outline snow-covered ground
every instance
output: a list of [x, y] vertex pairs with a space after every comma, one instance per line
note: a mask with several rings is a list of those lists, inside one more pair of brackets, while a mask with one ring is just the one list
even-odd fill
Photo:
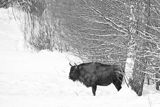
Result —
[[159, 92], [152, 88], [154, 87], [146, 86], [144, 88], [143, 96], [139, 97], [129, 88], [124, 83], [119, 93], [116, 90], [114, 86], [110, 85], [106, 87], [98, 87], [97, 92], [97, 96], [93, 96], [90, 88], [87, 88], [79, 82], [75, 82], [75, 83], [68, 79], [69, 70], [70, 68], [68, 58], [72, 61], [80, 62], [77, 58], [65, 53], [42, 51], [38, 53], [34, 52], [26, 51], [23, 46], [23, 34], [21, 31], [19, 26], [15, 20], [13, 20], [13, 16], [8, 14], [8, 10], [0, 9], [0, 107], [160, 107], [160, 92]]

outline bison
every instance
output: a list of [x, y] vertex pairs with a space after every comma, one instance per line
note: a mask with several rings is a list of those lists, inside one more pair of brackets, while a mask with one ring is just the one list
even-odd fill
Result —
[[90, 62], [88, 63], [83, 63], [78, 65], [74, 65], [74, 66], [70, 64], [71, 66], [69, 75], [69, 79], [71, 79], [73, 81], [79, 81], [85, 85], [87, 87], [92, 87], [92, 92], [95, 97], [96, 94], [97, 85], [103, 86], [107, 86], [111, 84], [112, 82], [118, 91], [121, 89], [121, 86], [123, 78], [124, 71], [121, 66], [115, 65], [109, 65], [96, 62]]

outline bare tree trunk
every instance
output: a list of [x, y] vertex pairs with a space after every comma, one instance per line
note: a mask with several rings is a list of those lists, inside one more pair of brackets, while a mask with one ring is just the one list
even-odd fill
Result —
[[132, 89], [133, 90], [137, 93], [138, 96], [141, 96], [143, 91], [143, 87], [145, 78], [145, 74], [141, 71], [143, 69], [141, 64], [139, 64], [136, 60], [134, 66], [132, 77], [132, 79], [131, 77], [129, 81]]
[[150, 85], [150, 79], [151, 78], [147, 77], [147, 84]]
[[138, 71], [134, 71], [133, 76], [133, 80], [130, 80], [130, 84], [132, 89], [136, 92], [138, 96], [142, 96], [143, 88], [144, 80], [145, 74], [142, 73]]
[[130, 84], [132, 88], [137, 94], [138, 96], [142, 96], [143, 89], [144, 79], [144, 74], [143, 74], [139, 72], [135, 71], [133, 74], [133, 76], [135, 76], [131, 82]]
[[156, 82], [156, 90], [160, 90], [159, 88], [160, 84], [160, 82]]
[[[138, 94], [136, 95], [141, 96], [143, 91], [143, 86], [145, 78], [145, 74], [143, 73], [142, 72], [142, 71], [144, 67], [143, 65], [139, 63], [138, 59], [135, 58], [137, 58], [138, 55], [137, 52], [142, 50], [141, 49], [141, 48], [138, 47], [142, 44], [140, 43], [136, 43], [139, 41], [135, 41], [136, 45], [135, 43], [134, 51], [132, 52], [135, 52], [135, 57], [132, 59], [135, 59], [134, 61], [134, 65], [133, 69], [132, 78], [129, 78], [129, 82], [131, 86], [132, 90], [133, 90]], [[138, 35], [139, 37], [139, 31], [138, 33], [139, 26], [139, 22], [142, 23], [140, 22], [144, 20], [143, 19], [142, 14], [140, 18], [140, 16], [138, 16], [134, 19], [136, 19], [136, 28], [134, 33], [135, 35], [135, 39]], [[138, 14], [142, 12], [140, 11], [143, 11], [141, 6], [141, 2], [142, 1], [138, 0], [136, 5], [137, 5], [135, 10]]]
[[[156, 90], [160, 90], [159, 88], [160, 84], [160, 81], [159, 81], [157, 82], [156, 83]], [[159, 78], [159, 74], [157, 72], [156, 74], [156, 78]]]

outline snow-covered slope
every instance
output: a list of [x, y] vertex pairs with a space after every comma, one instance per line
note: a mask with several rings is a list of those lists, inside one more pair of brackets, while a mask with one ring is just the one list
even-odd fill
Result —
[[79, 59], [67, 53], [52, 52], [46, 51], [42, 51], [38, 53], [23, 51], [23, 34], [20, 30], [17, 24], [13, 19], [8, 18], [7, 10], [2, 10], [1, 8], [0, 13], [0, 107], [89, 107], [87, 106], [94, 107], [120, 107], [118, 106], [125, 107], [160, 107], [160, 94], [156, 91], [149, 88], [145, 87], [143, 96], [139, 97], [129, 88], [124, 84], [122, 89], [118, 93], [114, 86], [110, 85], [106, 87], [98, 87], [97, 92], [97, 96], [95, 97], [93, 96], [90, 88], [86, 88], [85, 86], [78, 82], [74, 82], [68, 79], [69, 70], [70, 68], [69, 61], [81, 62]]

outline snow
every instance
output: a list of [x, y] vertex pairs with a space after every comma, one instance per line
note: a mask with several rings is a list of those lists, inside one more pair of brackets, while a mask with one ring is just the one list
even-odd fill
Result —
[[160, 92], [156, 91], [153, 87], [145, 86], [144, 89], [143, 96], [139, 97], [129, 88], [123, 83], [122, 89], [118, 92], [112, 84], [106, 87], [98, 87], [97, 92], [97, 96], [92, 96], [91, 88], [87, 88], [79, 82], [74, 82], [68, 79], [69, 69], [70, 69], [69, 62], [73, 63], [76, 62], [81, 63], [79, 62], [83, 62], [78, 58], [68, 53], [60, 53], [56, 51], [52, 52], [45, 50], [38, 53], [34, 52], [26, 51], [23, 46], [23, 34], [20, 29], [19, 26], [12, 16], [10, 16], [10, 19], [8, 14], [10, 10], [0, 9], [0, 70], [0, 107], [89, 107], [87, 106], [94, 107], [115, 107], [119, 106], [124, 107], [160, 107]]

